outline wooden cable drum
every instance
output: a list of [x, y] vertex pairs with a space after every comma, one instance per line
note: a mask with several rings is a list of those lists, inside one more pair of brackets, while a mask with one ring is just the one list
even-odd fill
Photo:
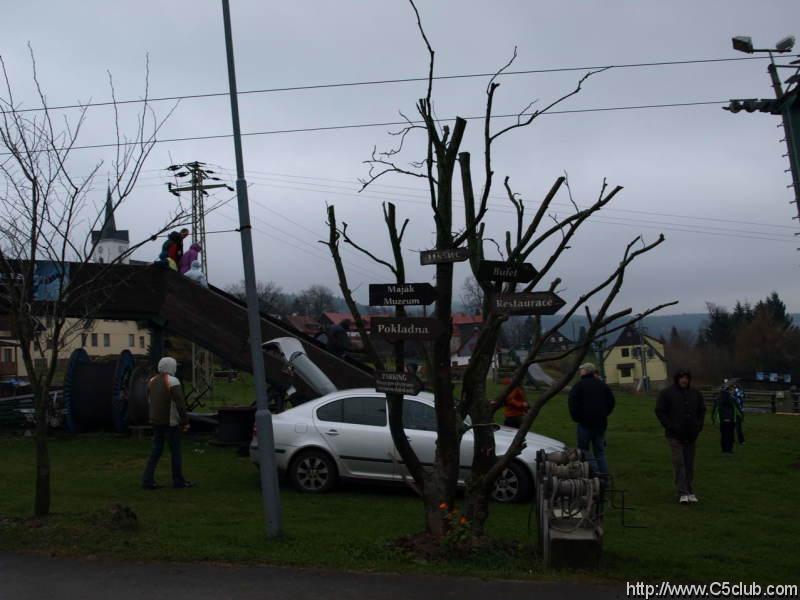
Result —
[[127, 429], [128, 384], [134, 363], [132, 353], [124, 350], [116, 360], [92, 361], [84, 349], [76, 349], [70, 357], [64, 384], [64, 400], [67, 411], [67, 429], [73, 432], [98, 431], [113, 430], [121, 433]]

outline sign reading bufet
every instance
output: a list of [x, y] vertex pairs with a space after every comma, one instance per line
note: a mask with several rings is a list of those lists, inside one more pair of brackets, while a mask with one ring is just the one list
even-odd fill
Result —
[[506, 281], [525, 283], [532, 281], [537, 274], [536, 270], [530, 263], [510, 263], [502, 261], [489, 261], [485, 260], [480, 262], [478, 276], [480, 280], [485, 282]]

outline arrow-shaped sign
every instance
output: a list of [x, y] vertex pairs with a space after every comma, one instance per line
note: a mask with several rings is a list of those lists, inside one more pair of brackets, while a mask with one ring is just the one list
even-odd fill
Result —
[[444, 263], [462, 262], [469, 258], [469, 251], [467, 247], [457, 247], [457, 248], [437, 250], [437, 249], [422, 251], [420, 254], [420, 265], [426, 265]]
[[404, 284], [369, 284], [369, 306], [420, 305], [428, 305], [434, 302], [436, 298], [436, 291], [434, 287], [428, 283], [408, 283]]
[[492, 307], [495, 312], [503, 314], [518, 315], [553, 315], [567, 303], [555, 293], [547, 291], [548, 292], [536, 292], [509, 294], [496, 294], [492, 299]]
[[377, 371], [376, 376], [375, 385], [376, 391], [384, 393], [395, 393], [407, 395], [417, 395], [422, 389], [422, 383], [413, 373], [385, 371]]
[[433, 318], [403, 318], [381, 317], [373, 317], [370, 321], [370, 334], [385, 338], [389, 340], [402, 340], [406, 339], [425, 340], [432, 340], [438, 337], [441, 333], [442, 327], [439, 321]]
[[522, 283], [527, 283], [531, 281], [536, 277], [537, 273], [536, 269], [529, 263], [510, 263], [502, 261], [487, 261], [485, 260], [480, 262], [478, 276], [481, 281], [489, 282], [496, 281], [508, 281]]

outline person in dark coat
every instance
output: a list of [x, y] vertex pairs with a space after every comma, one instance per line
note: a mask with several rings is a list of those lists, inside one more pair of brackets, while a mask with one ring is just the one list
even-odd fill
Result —
[[350, 319], [344, 319], [339, 323], [329, 328], [327, 336], [328, 338], [328, 349], [334, 354], [338, 356], [343, 356], [352, 349], [348, 333], [351, 323]]
[[586, 363], [580, 366], [580, 379], [571, 389], [568, 402], [571, 417], [577, 424], [577, 447], [587, 453], [591, 446], [593, 457], [589, 462], [593, 469], [598, 475], [607, 476], [609, 471], [605, 450], [606, 442], [605, 437], [608, 421], [608, 416], [613, 412], [615, 405], [615, 398], [610, 388], [599, 378], [595, 376], [596, 370], [595, 365], [591, 363]]
[[680, 369], [674, 374], [673, 385], [661, 391], [657, 400], [655, 413], [665, 431], [666, 438], [670, 448], [675, 482], [680, 504], [686, 504], [698, 502], [693, 486], [696, 446], [696, 441], [703, 427], [706, 409], [702, 394], [691, 386], [691, 373], [685, 369]]
[[738, 423], [740, 425], [743, 414], [735, 396], [733, 386], [723, 386], [715, 399], [712, 414], [712, 425], [716, 422], [717, 417], [719, 417], [720, 431], [720, 443], [723, 454], [729, 455], [733, 455], [734, 435]]

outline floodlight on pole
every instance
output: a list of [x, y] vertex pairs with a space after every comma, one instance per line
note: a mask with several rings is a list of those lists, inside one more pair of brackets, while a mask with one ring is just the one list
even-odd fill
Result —
[[736, 36], [732, 38], [732, 44], [734, 49], [738, 51], [747, 53], [752, 54], [754, 51], [753, 43], [752, 42], [752, 38], [748, 36]]
[[775, 48], [777, 52], [782, 53], [790, 52], [794, 48], [795, 42], [795, 36], [788, 36], [778, 41]]

